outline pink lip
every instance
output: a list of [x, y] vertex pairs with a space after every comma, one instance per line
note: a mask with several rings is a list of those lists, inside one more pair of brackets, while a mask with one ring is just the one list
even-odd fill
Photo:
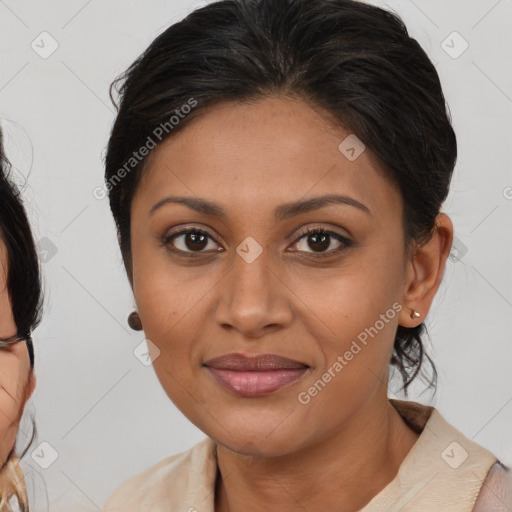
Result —
[[238, 395], [249, 397], [271, 393], [300, 379], [309, 368], [307, 365], [291, 359], [272, 354], [262, 354], [254, 356], [246, 356], [236, 353], [231, 353], [207, 361], [205, 365], [214, 378], [227, 389]]

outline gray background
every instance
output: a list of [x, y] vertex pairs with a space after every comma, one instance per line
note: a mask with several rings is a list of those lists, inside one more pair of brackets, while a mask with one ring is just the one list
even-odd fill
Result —
[[[123, 269], [107, 200], [95, 200], [92, 191], [103, 183], [102, 159], [114, 112], [108, 97], [108, 85], [166, 27], [203, 3], [184, 0], [138, 2], [131, 0], [48, 1], [0, 0], [0, 119], [7, 138], [7, 149], [23, 191], [42, 258], [46, 291], [44, 320], [35, 333], [37, 388], [26, 409], [18, 442], [23, 447], [30, 429], [30, 414], [34, 415], [39, 433], [23, 462], [35, 510], [98, 511], [112, 491], [129, 476], [174, 453], [187, 449], [204, 437], [168, 400], [150, 366], [144, 366], [132, 353], [145, 337], [128, 329], [126, 318], [134, 303]], [[407, 0], [379, 3], [396, 9], [438, 68], [458, 136], [459, 156], [445, 212], [451, 216], [457, 237], [453, 256], [448, 262], [443, 283], [427, 319], [433, 343], [429, 349], [439, 371], [438, 393], [433, 400], [420, 381], [409, 398], [436, 406], [445, 418], [470, 438], [491, 450], [507, 464], [512, 464], [512, 336], [511, 313], [512, 179], [511, 170], [512, 63], [512, 0]], [[59, 45], [55, 52], [45, 59], [31, 47], [32, 41], [40, 53], [51, 49], [52, 39]], [[466, 40], [469, 47], [460, 55]]]

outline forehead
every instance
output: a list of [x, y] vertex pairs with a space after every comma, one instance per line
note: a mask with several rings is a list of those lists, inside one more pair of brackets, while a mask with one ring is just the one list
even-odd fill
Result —
[[164, 141], [150, 154], [144, 175], [136, 194], [132, 208], [142, 207], [147, 210], [156, 202], [167, 194], [196, 196], [211, 199], [239, 212], [243, 209], [257, 210], [271, 205], [331, 193], [339, 193], [351, 196], [369, 206], [373, 210], [389, 209], [390, 202], [400, 203], [399, 192], [384, 175], [374, 155], [367, 148], [355, 159], [349, 159], [339, 146], [347, 140], [354, 146], [354, 135], [334, 122], [328, 113], [297, 98], [271, 96], [248, 103], [226, 102], [205, 109], [184, 128]]

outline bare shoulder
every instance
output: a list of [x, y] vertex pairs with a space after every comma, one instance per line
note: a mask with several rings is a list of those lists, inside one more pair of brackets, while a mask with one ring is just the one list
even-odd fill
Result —
[[498, 461], [491, 466], [483, 483], [474, 507], [472, 512], [512, 512], [512, 469]]

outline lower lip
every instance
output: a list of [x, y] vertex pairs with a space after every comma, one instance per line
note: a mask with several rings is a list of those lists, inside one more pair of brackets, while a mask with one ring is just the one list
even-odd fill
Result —
[[216, 380], [220, 382], [224, 387], [238, 395], [242, 396], [251, 397], [268, 394], [276, 391], [297, 381], [307, 372], [308, 368], [288, 369], [282, 369], [267, 371], [239, 371], [206, 367]]

